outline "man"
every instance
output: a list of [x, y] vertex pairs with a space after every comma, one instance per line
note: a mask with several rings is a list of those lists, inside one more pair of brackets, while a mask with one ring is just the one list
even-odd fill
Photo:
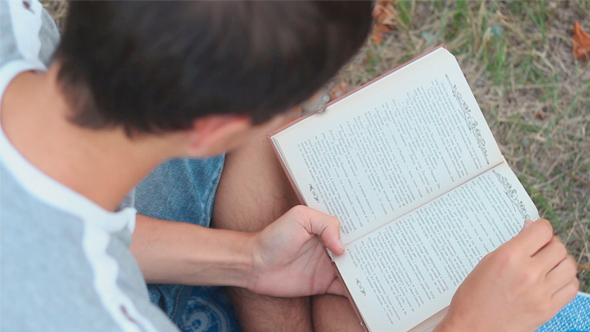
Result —
[[[156, 166], [167, 159], [181, 157], [207, 158], [231, 150], [243, 154], [249, 151], [234, 149], [286, 121], [286, 111], [311, 98], [363, 42], [370, 25], [370, 5], [365, 2], [267, 2], [245, 3], [192, 2], [72, 2], [62, 41], [50, 62], [57, 38], [55, 28], [37, 1], [0, 1], [0, 152], [1, 294], [0, 321], [2, 331], [165, 331], [177, 329], [167, 317], [149, 302], [144, 280], [162, 283], [238, 286], [265, 295], [291, 297], [328, 293], [343, 295], [343, 285], [336, 279], [322, 245], [341, 254], [337, 220], [305, 207], [291, 209], [263, 230], [252, 233], [213, 229], [147, 217], [135, 217], [128, 193]], [[483, 260], [461, 286], [439, 331], [531, 330], [547, 320], [574, 296], [578, 286], [573, 265], [560, 241], [553, 239], [550, 224], [540, 220]], [[221, 226], [231, 224], [231, 201], [240, 190], [228, 191], [239, 157], [229, 157], [212, 215]], [[332, 329], [329, 306], [350, 308], [343, 298], [322, 298], [313, 313], [316, 329]], [[220, 168], [214, 165], [202, 179], [210, 202]], [[133, 232], [134, 253], [139, 265], [128, 250]], [[275, 323], [263, 329], [290, 328]], [[354, 316], [343, 316], [341, 322], [354, 321]], [[245, 200], [235, 200], [237, 211]]]

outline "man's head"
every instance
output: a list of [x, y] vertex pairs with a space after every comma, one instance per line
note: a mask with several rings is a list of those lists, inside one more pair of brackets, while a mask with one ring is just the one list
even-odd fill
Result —
[[61, 67], [57, 78], [74, 111], [70, 119], [80, 126], [99, 129], [121, 127], [128, 133], [163, 133], [193, 128], [195, 119], [215, 115], [239, 115], [247, 117], [254, 124], [260, 124], [302, 102], [319, 90], [358, 49], [365, 39], [371, 24], [371, 1], [320, 2], [302, 1], [242, 2], [199, 1], [171, 2], [102, 1], [98, 2], [72, 2], [64, 33], [55, 58]]

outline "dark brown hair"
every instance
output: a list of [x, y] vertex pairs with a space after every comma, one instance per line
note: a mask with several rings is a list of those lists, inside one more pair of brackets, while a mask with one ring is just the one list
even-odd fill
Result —
[[370, 29], [372, 3], [368, 1], [281, 1], [259, 2], [209, 1], [72, 1], [61, 42], [54, 58], [62, 65], [57, 77], [74, 111], [70, 120], [81, 126], [98, 129], [121, 126], [129, 133], [157, 133], [190, 128], [195, 118], [211, 114], [247, 114], [255, 124], [263, 122], [310, 97], [338, 71], [362, 45]]

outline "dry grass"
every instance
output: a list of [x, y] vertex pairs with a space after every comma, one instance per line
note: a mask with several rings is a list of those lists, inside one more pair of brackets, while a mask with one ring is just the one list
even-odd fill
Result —
[[[575, 21], [579, 20], [583, 28], [590, 31], [590, 1], [579, 0], [565, 1], [394, 1], [397, 14], [395, 18], [396, 30], [385, 33], [380, 46], [369, 41], [360, 54], [336, 78], [336, 85], [344, 81], [347, 89], [351, 89], [375, 77], [439, 44], [443, 43], [456, 55], [463, 70], [506, 158], [529, 192], [544, 217], [549, 219], [579, 263], [583, 291], [590, 291], [590, 113], [586, 110], [590, 103], [590, 72], [588, 64], [578, 62], [572, 55], [572, 29]], [[45, 6], [56, 18], [60, 26], [67, 8], [63, 1], [45, 1]]]

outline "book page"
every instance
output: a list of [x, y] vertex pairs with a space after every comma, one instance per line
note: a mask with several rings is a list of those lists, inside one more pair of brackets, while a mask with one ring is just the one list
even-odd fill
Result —
[[532, 201], [509, 167], [503, 163], [418, 209], [347, 245], [345, 254], [333, 258], [366, 324], [372, 332], [405, 332], [450, 304], [453, 294], [481, 258], [518, 233], [522, 228], [526, 219], [538, 220], [538, 213]]
[[337, 217], [341, 221], [342, 241], [346, 244], [433, 199], [501, 162], [503, 158], [488, 126], [454, 57], [446, 49], [438, 49], [427, 56], [385, 77], [332, 105], [324, 113], [313, 115], [271, 137], [306, 205]]
[[422, 322], [408, 331], [409, 332], [432, 332], [436, 327], [444, 318], [446, 315], [448, 311], [449, 307], [445, 307], [445, 308], [435, 314]]

